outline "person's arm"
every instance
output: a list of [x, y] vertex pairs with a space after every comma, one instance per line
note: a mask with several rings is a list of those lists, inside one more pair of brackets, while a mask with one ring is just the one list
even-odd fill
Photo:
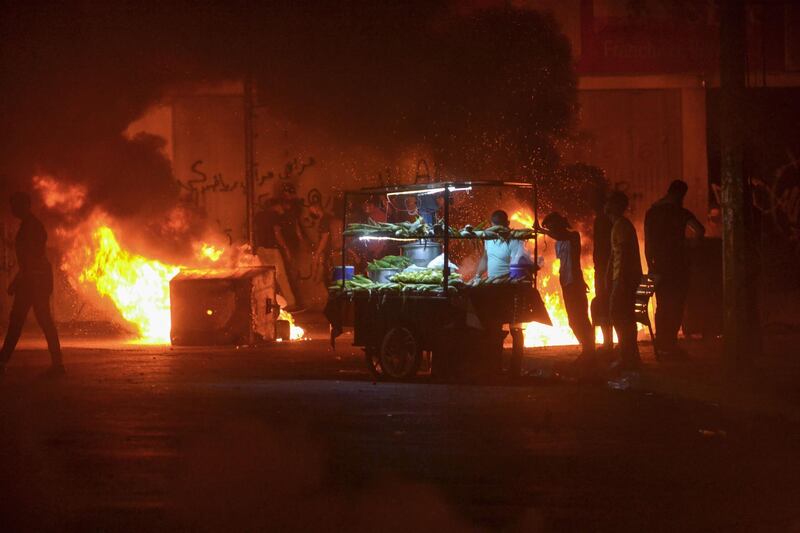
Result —
[[690, 213], [690, 216], [687, 222], [687, 226], [690, 228], [695, 238], [699, 240], [703, 238], [705, 234], [705, 227], [700, 222], [694, 215]]
[[555, 239], [550, 231], [546, 229], [542, 226], [540, 225], [538, 220], [535, 220], [533, 225], [532, 228], [538, 233], [540, 233]]
[[473, 281], [480, 280], [487, 271], [488, 265], [488, 261], [486, 253], [484, 252], [480, 260], [479, 260], [475, 275]]

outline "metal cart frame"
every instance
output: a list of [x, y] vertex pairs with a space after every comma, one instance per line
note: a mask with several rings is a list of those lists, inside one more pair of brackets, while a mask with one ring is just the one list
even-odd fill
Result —
[[[430, 238], [442, 241], [444, 259], [442, 293], [423, 295], [384, 295], [379, 303], [374, 302], [372, 297], [353, 297], [353, 314], [361, 317], [354, 320], [354, 346], [364, 346], [367, 368], [378, 377], [394, 379], [408, 379], [417, 373], [422, 350], [434, 353], [432, 361], [432, 373], [442, 375], [447, 372], [447, 360], [453, 358], [440, 355], [457, 350], [479, 350], [495, 353], [494, 361], [499, 363], [502, 352], [502, 329], [496, 324], [481, 336], [472, 335], [467, 343], [460, 337], [466, 331], [459, 328], [458, 333], [445, 336], [451, 344], [440, 342], [441, 332], [463, 318], [463, 301], [456, 301], [460, 296], [451, 294], [449, 289], [450, 269], [450, 239], [478, 240], [477, 237], [454, 236], [450, 234], [450, 202], [453, 193], [487, 187], [530, 190], [535, 220], [538, 226], [538, 201], [536, 183], [492, 181], [446, 181], [432, 183], [363, 188], [344, 192], [343, 228], [347, 228], [349, 202], [354, 196], [381, 195], [444, 194], [443, 216], [444, 230], [441, 235], [433, 234]], [[341, 272], [344, 279], [348, 246], [351, 236], [343, 236], [341, 252]], [[519, 291], [516, 287], [502, 289], [509, 301], [515, 301], [514, 293]], [[534, 253], [538, 259], [538, 232], [534, 232]], [[389, 238], [393, 240], [413, 242], [421, 238]], [[392, 366], [391, 353], [397, 353], [397, 365]], [[526, 287], [535, 289], [537, 281], [535, 272], [533, 284]]]

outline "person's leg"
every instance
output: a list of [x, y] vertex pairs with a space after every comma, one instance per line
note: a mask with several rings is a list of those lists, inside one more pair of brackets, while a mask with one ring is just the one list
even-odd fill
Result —
[[61, 367], [63, 364], [62, 354], [57, 330], [51, 313], [50, 304], [50, 298], [49, 294], [36, 296], [33, 302], [34, 314], [46, 338], [53, 367]]
[[625, 307], [626, 313], [626, 320], [623, 327], [626, 331], [627, 341], [627, 358], [626, 360], [631, 368], [636, 368], [641, 362], [638, 345], [638, 339], [637, 324], [635, 315], [636, 293], [638, 287], [638, 283], [628, 288], [626, 294], [626, 303]]
[[595, 350], [595, 342], [594, 329], [589, 318], [588, 311], [588, 301], [586, 293], [583, 287], [570, 285], [562, 288], [562, 292], [563, 296], [569, 324], [572, 330], [582, 347], [582, 355], [593, 355]]
[[14, 351], [21, 334], [27, 315], [32, 304], [31, 295], [18, 290], [15, 295], [10, 314], [9, 323], [2, 349], [0, 351], [0, 365], [5, 365]]
[[258, 248], [257, 253], [262, 264], [275, 266], [276, 272], [276, 279], [280, 294], [287, 300], [287, 307], [294, 307], [296, 303], [295, 296], [293, 292], [292, 287], [287, 275], [285, 266], [282, 255], [278, 249], [270, 248]]
[[688, 288], [688, 284], [680, 277], [671, 276], [662, 280], [656, 291], [656, 311], [655, 315], [656, 329], [656, 339], [659, 349], [667, 352], [674, 351], [677, 346], [677, 334], [682, 322], [683, 312]]
[[639, 362], [636, 322], [633, 320], [619, 320], [616, 326], [620, 343], [620, 354], [624, 365], [631, 366], [636, 366]]
[[675, 343], [675, 347], [678, 348], [677, 341], [679, 331], [683, 322], [685, 307], [689, 289], [689, 277], [687, 275], [679, 278], [676, 283], [675, 294], [675, 305], [673, 321], [670, 325], [670, 333]]
[[[591, 304], [591, 316], [594, 334], [594, 328], [600, 326], [603, 338], [603, 345], [602, 350], [608, 353], [613, 352], [613, 329], [609, 315], [609, 297], [604, 288], [598, 289], [596, 295]], [[596, 287], [600, 285], [596, 283]]]
[[610, 320], [605, 323], [601, 324], [601, 330], [603, 337], [603, 350], [609, 353], [613, 351], [614, 344], [613, 337], [613, 328], [610, 323]]
[[669, 333], [673, 305], [673, 293], [672, 280], [667, 276], [663, 276], [656, 285], [655, 296], [655, 342], [657, 350], [666, 351], [670, 351], [673, 347], [673, 343], [670, 339]]
[[631, 284], [631, 288], [623, 285], [616, 287], [611, 295], [611, 317], [613, 326], [617, 333], [619, 340], [619, 346], [623, 367], [634, 368], [638, 366], [639, 362], [637, 339], [637, 332], [634, 307], [636, 295], [636, 287]]

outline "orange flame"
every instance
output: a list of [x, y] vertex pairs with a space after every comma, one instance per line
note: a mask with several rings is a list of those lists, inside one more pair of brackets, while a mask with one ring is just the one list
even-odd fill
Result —
[[281, 308], [278, 319], [288, 321], [290, 326], [290, 340], [299, 340], [305, 338], [305, 330], [301, 327], [297, 326], [291, 314]]
[[91, 259], [91, 264], [82, 271], [78, 280], [83, 283], [92, 282], [100, 294], [110, 298], [124, 319], [135, 326], [142, 342], [153, 343], [170, 342], [170, 315], [169, 282], [180, 270], [179, 266], [169, 265], [128, 252], [121, 247], [111, 229], [104, 225], [97, 228], [92, 235], [92, 245], [85, 250], [86, 256]]
[[[148, 344], [169, 343], [171, 326], [169, 282], [184, 266], [168, 264], [127, 251], [119, 243], [112, 229], [98, 218], [94, 219], [91, 241], [80, 250], [73, 250], [63, 268], [69, 272], [79, 272], [78, 281], [83, 284], [91, 284], [101, 296], [109, 298], [124, 320], [131, 324], [139, 335], [137, 342]], [[196, 264], [220, 261], [226, 252], [223, 248], [204, 242], [194, 244]], [[289, 321], [291, 326], [290, 340], [301, 339], [305, 336], [304, 330], [295, 324], [292, 315], [282, 310], [280, 318]]]
[[224, 250], [213, 245], [206, 243], [200, 243], [198, 247], [197, 253], [199, 257], [211, 260], [212, 262], [216, 262], [222, 257]]
[[510, 220], [512, 222], [516, 222], [521, 225], [525, 228], [533, 227], [535, 221], [533, 216], [529, 213], [525, 212], [521, 210], [518, 210], [511, 215]]
[[[554, 259], [550, 273], [541, 270], [538, 277], [538, 288], [551, 319], [553, 325], [549, 326], [534, 322], [525, 324], [524, 330], [526, 347], [536, 347], [570, 345], [577, 345], [578, 341], [569, 325], [566, 309], [563, 302], [560, 284], [558, 278], [558, 273], [560, 266], [560, 260]], [[594, 269], [590, 267], [583, 267], [583, 273], [584, 279], [589, 287], [588, 300], [590, 303], [595, 296], [594, 281]], [[597, 328], [596, 333], [596, 343], [603, 343], [603, 333]]]
[[[537, 276], [537, 286], [552, 322], [552, 326], [533, 322], [524, 325], [525, 347], [537, 347], [575, 345], [579, 344], [569, 325], [569, 321], [563, 300], [558, 275], [561, 262], [555, 258], [551, 264], [550, 270], [542, 269]], [[532, 227], [534, 223], [534, 218], [530, 212], [523, 210], [516, 210], [509, 219], [525, 227]], [[584, 267], [582, 270], [584, 279], [589, 287], [588, 299], [590, 303], [595, 295], [594, 283], [595, 279], [595, 273], [593, 267]], [[596, 341], [601, 344], [604, 338], [599, 328], [596, 332]]]

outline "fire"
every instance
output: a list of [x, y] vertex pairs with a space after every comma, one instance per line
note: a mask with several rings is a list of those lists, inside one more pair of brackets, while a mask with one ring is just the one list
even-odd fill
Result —
[[511, 215], [510, 220], [512, 222], [516, 222], [526, 228], [534, 227], [534, 219], [532, 215], [521, 210], [518, 210]]
[[[171, 326], [169, 281], [185, 266], [168, 264], [133, 253], [123, 248], [111, 228], [97, 218], [91, 227], [91, 241], [69, 255], [63, 267], [68, 272], [80, 272], [77, 276], [79, 283], [93, 286], [99, 294], [110, 299], [124, 320], [131, 324], [139, 335], [137, 342], [148, 344], [169, 343]], [[228, 250], [206, 242], [199, 242], [194, 245], [196, 266], [209, 262], [218, 263]], [[290, 340], [304, 339], [305, 331], [295, 324], [293, 317], [282, 309], [279, 318], [290, 322]], [[240, 256], [234, 262], [238, 266], [253, 266], [253, 261], [241, 259], [251, 255], [236, 249]]]
[[84, 250], [91, 263], [79, 274], [79, 282], [84, 283], [92, 283], [101, 295], [109, 297], [124, 319], [136, 327], [142, 342], [153, 343], [170, 342], [170, 315], [169, 282], [179, 271], [181, 267], [166, 264], [128, 252], [121, 247], [112, 230], [108, 226], [102, 225], [93, 232], [91, 245]]
[[[563, 302], [558, 272], [560, 267], [559, 259], [554, 259], [549, 269], [542, 269], [537, 276], [537, 286], [552, 322], [552, 326], [531, 322], [524, 325], [525, 347], [563, 346], [579, 344], [570, 327], [566, 310]], [[516, 210], [509, 219], [525, 227], [532, 227], [534, 223], [534, 218], [531, 213], [524, 210]], [[593, 267], [584, 267], [582, 270], [584, 279], [589, 287], [588, 299], [590, 303], [595, 295], [594, 283], [595, 273]], [[598, 328], [596, 332], [598, 344], [603, 342], [602, 332]], [[529, 248], [532, 253], [532, 247], [529, 243]]]
[[[58, 227], [55, 234], [66, 240], [74, 240], [73, 248], [65, 256], [62, 269], [80, 284], [93, 286], [98, 294], [109, 299], [124, 319], [134, 327], [142, 343], [170, 343], [171, 318], [170, 313], [170, 280], [183, 268], [209, 266], [209, 263], [217, 264], [224, 259], [232, 267], [256, 266], [261, 264], [257, 256], [250, 253], [249, 247], [229, 248], [202, 241], [193, 244], [194, 256], [189, 265], [173, 265], [130, 252], [122, 247], [110, 225], [107, 215], [95, 210], [88, 221], [75, 228]], [[51, 176], [34, 176], [32, 180], [46, 207], [66, 215], [74, 213], [84, 207], [87, 195], [86, 187], [61, 183]], [[166, 222], [167, 227], [176, 231], [186, 230], [189, 221], [186, 211], [177, 207], [170, 212]], [[280, 318], [290, 323], [290, 339], [303, 339], [305, 334], [288, 312], [280, 310]]]
[[216, 262], [222, 257], [224, 250], [213, 245], [206, 243], [200, 243], [199, 248], [197, 254], [202, 258], [208, 259], [213, 262]]
[[[562, 297], [558, 274], [560, 266], [560, 260], [554, 259], [550, 272], [540, 271], [538, 278], [538, 288], [551, 319], [553, 325], [549, 326], [534, 322], [526, 324], [524, 330], [526, 347], [536, 347], [570, 345], [578, 345], [578, 340], [574, 335], [569, 325], [568, 318]], [[583, 273], [584, 279], [589, 287], [588, 299], [590, 303], [595, 296], [594, 283], [594, 269], [590, 267], [583, 267]], [[602, 332], [598, 328], [596, 332], [598, 344], [603, 342]]]
[[290, 325], [290, 340], [299, 340], [305, 338], [305, 330], [301, 327], [296, 325], [294, 320], [291, 314], [281, 308], [278, 319], [288, 321]]

